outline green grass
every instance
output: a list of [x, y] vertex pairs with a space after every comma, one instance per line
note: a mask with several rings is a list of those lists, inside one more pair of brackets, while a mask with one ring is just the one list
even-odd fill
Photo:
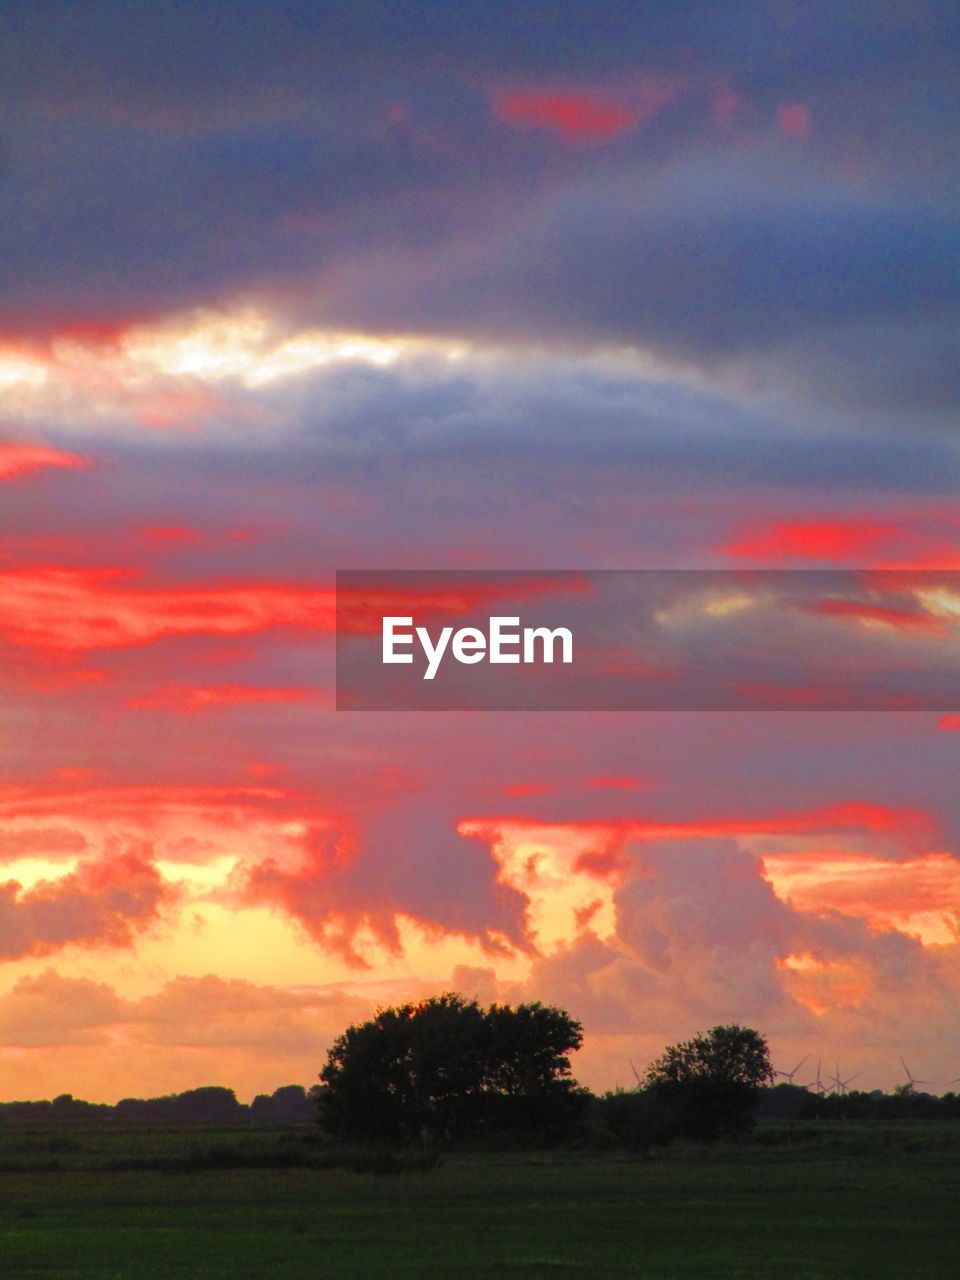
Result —
[[[7, 1280], [212, 1280], [317, 1278], [347, 1280], [568, 1276], [659, 1280], [692, 1277], [702, 1280], [954, 1280], [958, 1272], [960, 1163], [954, 1149], [908, 1152], [898, 1146], [865, 1155], [840, 1140], [792, 1150], [776, 1146], [729, 1152], [673, 1152], [646, 1161], [605, 1154], [571, 1152], [451, 1155], [433, 1170], [388, 1177], [336, 1168], [111, 1171], [90, 1166], [117, 1150], [175, 1149], [204, 1135], [69, 1134], [88, 1150], [61, 1153], [89, 1167], [0, 1173], [0, 1274]], [[234, 1141], [276, 1141], [277, 1134], [233, 1134]], [[2, 1134], [4, 1145], [16, 1138], [45, 1136]]]

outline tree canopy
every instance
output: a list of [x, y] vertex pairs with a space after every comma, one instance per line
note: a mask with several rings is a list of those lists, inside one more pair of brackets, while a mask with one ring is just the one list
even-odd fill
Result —
[[507, 1128], [517, 1131], [545, 1131], [562, 1124], [576, 1112], [585, 1093], [571, 1077], [568, 1053], [580, 1047], [583, 1028], [563, 1010], [537, 1003], [517, 1006], [493, 1005], [486, 1009], [456, 994], [448, 993], [417, 1003], [379, 1010], [371, 1021], [352, 1026], [335, 1040], [319, 1078], [323, 1081], [322, 1120], [329, 1131], [340, 1136], [400, 1140], [427, 1137], [440, 1140], [491, 1133]]
[[714, 1028], [686, 1042], [669, 1047], [647, 1070], [644, 1086], [670, 1110], [678, 1133], [709, 1142], [723, 1135], [738, 1136], [749, 1129], [764, 1086], [772, 1083], [775, 1077], [766, 1040], [759, 1032], [733, 1024]]

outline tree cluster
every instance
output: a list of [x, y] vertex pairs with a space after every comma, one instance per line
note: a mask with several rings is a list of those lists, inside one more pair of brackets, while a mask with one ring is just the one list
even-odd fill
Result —
[[723, 1137], [739, 1137], [750, 1129], [764, 1087], [773, 1083], [775, 1076], [765, 1038], [757, 1031], [734, 1024], [716, 1027], [686, 1042], [669, 1047], [648, 1069], [644, 1083], [645, 1090], [662, 1108], [671, 1128], [677, 1135], [707, 1142]]
[[643, 1080], [631, 1091], [618, 1090], [597, 1100], [596, 1113], [599, 1124], [621, 1144], [639, 1151], [680, 1138], [704, 1142], [745, 1135], [754, 1124], [758, 1106], [774, 1076], [765, 1038], [753, 1029], [732, 1025], [715, 1027], [689, 1041], [668, 1047], [649, 1067]]
[[571, 1077], [568, 1054], [582, 1044], [582, 1026], [562, 1010], [537, 1003], [517, 1006], [492, 1005], [487, 1009], [452, 992], [419, 1003], [380, 1010], [371, 1021], [350, 1027], [334, 1043], [320, 1077], [325, 1087], [321, 1100], [322, 1122], [331, 1135], [388, 1141], [445, 1141], [512, 1131], [516, 1134], [559, 1134], [584, 1104], [587, 1095]]

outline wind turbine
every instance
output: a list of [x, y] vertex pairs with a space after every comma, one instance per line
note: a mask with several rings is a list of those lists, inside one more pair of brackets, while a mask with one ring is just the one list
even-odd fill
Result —
[[839, 1072], [839, 1065], [837, 1062], [836, 1067], [836, 1074], [832, 1077], [827, 1078], [832, 1079], [836, 1087], [836, 1092], [841, 1096], [847, 1092], [849, 1084], [860, 1074], [856, 1073], [845, 1080], [841, 1080]]
[[628, 1059], [630, 1067], [635, 1079], [637, 1087], [642, 1086], [642, 1079], [633, 1061]]
[[[790, 1072], [775, 1069], [775, 1074], [784, 1077], [787, 1082], [792, 1085], [794, 1081], [794, 1077], [796, 1073], [800, 1068], [808, 1059], [810, 1055], [808, 1053]], [[801, 1087], [809, 1087], [807, 1086], [798, 1086]]]
[[914, 1078], [902, 1057], [900, 1057], [900, 1061], [907, 1076], [907, 1089], [911, 1092], [915, 1091], [917, 1085], [931, 1084], [933, 1082]]

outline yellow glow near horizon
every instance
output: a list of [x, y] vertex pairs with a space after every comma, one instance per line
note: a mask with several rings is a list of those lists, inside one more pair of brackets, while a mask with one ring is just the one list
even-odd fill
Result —
[[32, 955], [5, 962], [3, 991], [9, 991], [19, 979], [52, 968], [64, 974], [109, 985], [126, 999], [141, 999], [178, 975], [197, 978], [212, 974], [224, 980], [237, 979], [264, 986], [280, 988], [326, 986], [346, 989], [382, 987], [386, 994], [398, 985], [414, 991], [449, 989], [457, 966], [495, 970], [498, 981], [524, 981], [530, 969], [530, 957], [521, 953], [491, 956], [479, 943], [455, 935], [432, 932], [406, 916], [396, 920], [402, 951], [395, 955], [383, 948], [367, 930], [353, 941], [370, 968], [351, 967], [343, 959], [324, 950], [292, 918], [263, 906], [236, 907], [200, 896], [186, 896], [175, 913], [138, 935], [132, 947], [68, 945], [51, 954]]

